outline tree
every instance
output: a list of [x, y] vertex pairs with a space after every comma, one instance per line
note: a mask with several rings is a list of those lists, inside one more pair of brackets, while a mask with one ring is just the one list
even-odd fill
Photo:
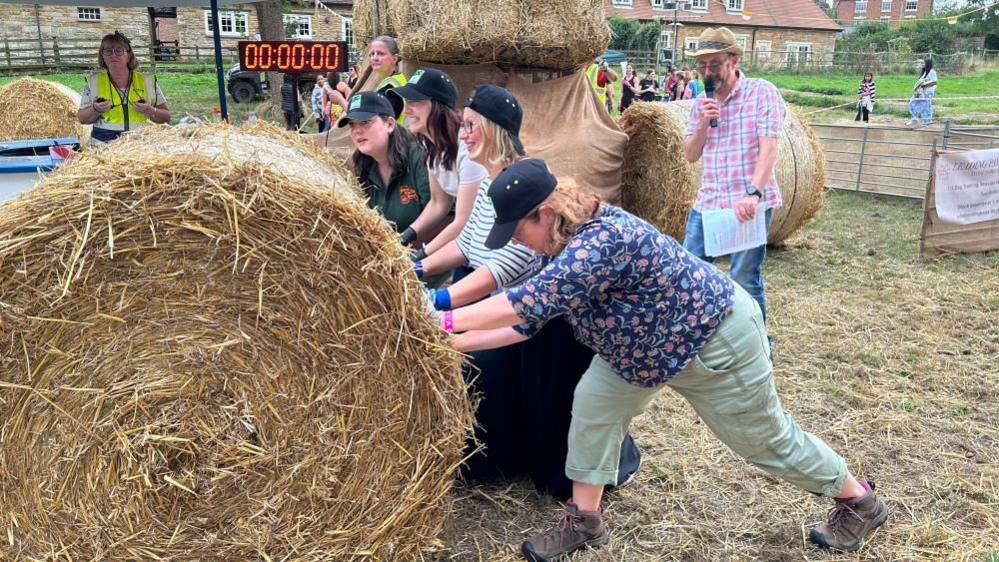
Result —
[[982, 11], [960, 18], [960, 22], [969, 22], [977, 35], [985, 37], [985, 48], [990, 49], [999, 49], [999, 5], [994, 5], [994, 0], [970, 0], [968, 8], [976, 8], [985, 6], [989, 6]]
[[[263, 0], [254, 4], [256, 11], [261, 40], [280, 41], [286, 38], [281, 0]], [[277, 100], [283, 81], [283, 74], [275, 72], [267, 72], [267, 78], [272, 98]]]

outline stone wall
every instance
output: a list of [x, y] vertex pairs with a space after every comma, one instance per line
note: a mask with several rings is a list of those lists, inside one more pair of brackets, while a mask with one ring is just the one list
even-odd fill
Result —
[[[761, 62], [769, 62], [773, 64], [777, 64], [787, 59], [785, 53], [788, 49], [788, 43], [810, 43], [811, 53], [831, 53], [835, 47], [836, 31], [825, 31], [779, 28], [757, 28], [745, 26], [730, 26], [729, 29], [738, 37], [745, 37], [745, 53], [742, 59], [747, 63], [756, 62], [758, 57]], [[684, 60], [683, 53], [688, 39], [695, 40], [707, 26], [691, 24], [687, 24], [678, 28], [677, 46], [679, 50], [678, 60]], [[769, 42], [772, 55], [760, 57], [754, 56], [754, 52], [762, 42]], [[688, 66], [693, 62], [688, 59], [683, 64]], [[670, 30], [668, 25], [663, 30]]]

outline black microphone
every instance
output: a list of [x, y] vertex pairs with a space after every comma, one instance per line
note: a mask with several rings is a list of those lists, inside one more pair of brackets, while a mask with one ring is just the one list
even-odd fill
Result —
[[[714, 99], [715, 89], [715, 83], [713, 79], [709, 77], [706, 77], [704, 83], [705, 89], [705, 93], [707, 98]], [[717, 118], [712, 118], [710, 121], [710, 127], [717, 128], [718, 124]]]

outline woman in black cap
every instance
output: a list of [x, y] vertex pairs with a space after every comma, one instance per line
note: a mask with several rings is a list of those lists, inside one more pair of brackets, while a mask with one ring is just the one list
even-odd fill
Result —
[[346, 113], [338, 122], [337, 127], [349, 126], [351, 139], [356, 147], [351, 160], [354, 171], [368, 198], [368, 205], [376, 209], [402, 233], [416, 220], [430, 201], [430, 189], [427, 169], [423, 162], [423, 153], [410, 134], [396, 122], [392, 105], [383, 95], [373, 92], [363, 92], [350, 97]]
[[[588, 365], [592, 352], [574, 341], [568, 325], [557, 320], [548, 324], [533, 340], [522, 345], [476, 353], [472, 357], [473, 370], [466, 372], [474, 390], [482, 396], [477, 413], [477, 438], [486, 445], [486, 454], [472, 456], [465, 468], [465, 474], [473, 480], [488, 479], [501, 475], [529, 474], [539, 490], [565, 498], [571, 493], [571, 484], [564, 472], [573, 388]], [[490, 183], [488, 178], [481, 183], [469, 221], [458, 237], [424, 260], [431, 272], [466, 264], [478, 267], [473, 272], [450, 287], [435, 291], [431, 297], [437, 309], [450, 309], [452, 293], [456, 304], [474, 302], [487, 296], [496, 289], [517, 285], [538, 270], [542, 264], [531, 250], [515, 243], [492, 251], [484, 245], [497, 215], [487, 194]], [[493, 85], [479, 85], [464, 110], [461, 138], [468, 146], [471, 158], [483, 165], [492, 177], [526, 155], [518, 135], [523, 116], [521, 105], [509, 91]], [[625, 483], [638, 468], [640, 461], [638, 449], [629, 436], [623, 439], [618, 483]], [[421, 275], [423, 264], [419, 262], [414, 266]]]
[[[405, 100], [405, 112], [409, 131], [414, 134], [424, 153], [423, 161], [428, 170], [431, 200], [420, 216], [403, 232], [402, 240], [405, 245], [419, 239], [426, 243], [415, 256], [419, 260], [455, 239], [464, 227], [471, 213], [479, 185], [487, 176], [487, 170], [470, 158], [467, 147], [459, 138], [461, 117], [455, 109], [458, 91], [451, 77], [442, 71], [431, 68], [419, 68], [410, 78], [406, 85], [389, 91], [387, 98], [399, 97]], [[454, 220], [444, 226], [453, 202], [455, 207]]]
[[575, 388], [565, 474], [572, 482], [572, 497], [556, 525], [522, 543], [522, 552], [529, 561], [559, 560], [578, 548], [603, 546], [610, 537], [600, 509], [604, 487], [618, 479], [620, 442], [633, 418], [646, 409], [667, 385], [685, 398], [708, 428], [732, 450], [756, 466], [797, 487], [837, 501], [826, 523], [812, 530], [809, 539], [821, 546], [853, 551], [887, 519], [887, 509], [870, 482], [859, 481], [848, 471], [845, 460], [818, 438], [804, 431], [782, 407], [775, 390], [764, 321], [757, 302], [728, 276], [699, 259], [646, 222], [614, 206], [604, 204], [594, 194], [560, 185], [541, 159], [525, 159], [510, 166], [494, 180], [488, 192], [496, 210], [496, 220], [485, 246], [498, 249], [513, 239], [553, 258], [543, 270], [523, 284], [474, 305], [443, 313], [441, 323], [446, 332], [465, 332], [453, 337], [459, 351], [486, 349], [526, 341], [551, 319], [566, 318], [576, 338], [597, 353]]

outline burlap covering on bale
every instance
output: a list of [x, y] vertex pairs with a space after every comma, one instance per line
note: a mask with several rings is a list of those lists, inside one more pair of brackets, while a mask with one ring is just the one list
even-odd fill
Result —
[[[365, 47], [376, 33], [394, 35], [399, 41], [403, 58], [449, 64], [474, 64], [492, 62], [516, 66], [564, 70], [574, 69], [592, 61], [606, 50], [610, 39], [610, 29], [605, 17], [603, 0], [443, 0], [431, 1], [395, 0], [365, 0], [354, 4], [355, 39]], [[372, 25], [372, 3], [376, 4], [379, 22]]]
[[[688, 123], [693, 99], [671, 103], [639, 102], [631, 105], [618, 122], [629, 137], [622, 170], [622, 200], [624, 208], [644, 218], [666, 233], [682, 241], [689, 212], [692, 207], [701, 182], [701, 163], [691, 164], [684, 159], [683, 136]], [[782, 193], [784, 204], [773, 216], [768, 239], [771, 244], [782, 242], [796, 232], [809, 220], [818, 214], [824, 201], [825, 161], [821, 147], [804, 117], [795, 111], [790, 111], [784, 133], [779, 139], [775, 173]]]
[[[532, 82], [529, 75], [507, 74], [493, 64], [471, 65], [447, 65], [407, 62], [403, 65], [407, 76], [421, 66], [439, 68], [452, 76], [459, 89], [459, 110], [464, 106], [475, 85], [489, 83], [507, 87], [521, 103], [524, 115], [520, 136], [529, 155], [545, 159], [558, 177], [571, 177], [581, 186], [600, 194], [604, 200], [618, 205], [621, 194], [621, 169], [627, 137], [616, 123], [599, 104], [583, 72], [539, 82]], [[348, 128], [312, 135], [313, 141], [346, 161], [354, 151]]]
[[2, 559], [147, 560], [412, 560], [433, 548], [472, 418], [456, 354], [423, 311], [410, 261], [386, 222], [364, 204], [349, 173], [321, 150], [267, 125], [235, 129], [220, 125], [184, 128], [149, 127], [66, 164], [28, 192], [0, 208], [0, 426], [0, 512], [5, 520]]
[[64, 85], [54, 82], [25, 77], [13, 81], [0, 87], [0, 141], [46, 138], [73, 137], [79, 138], [82, 142], [89, 139], [90, 127], [81, 125], [77, 118], [81, 96]]

